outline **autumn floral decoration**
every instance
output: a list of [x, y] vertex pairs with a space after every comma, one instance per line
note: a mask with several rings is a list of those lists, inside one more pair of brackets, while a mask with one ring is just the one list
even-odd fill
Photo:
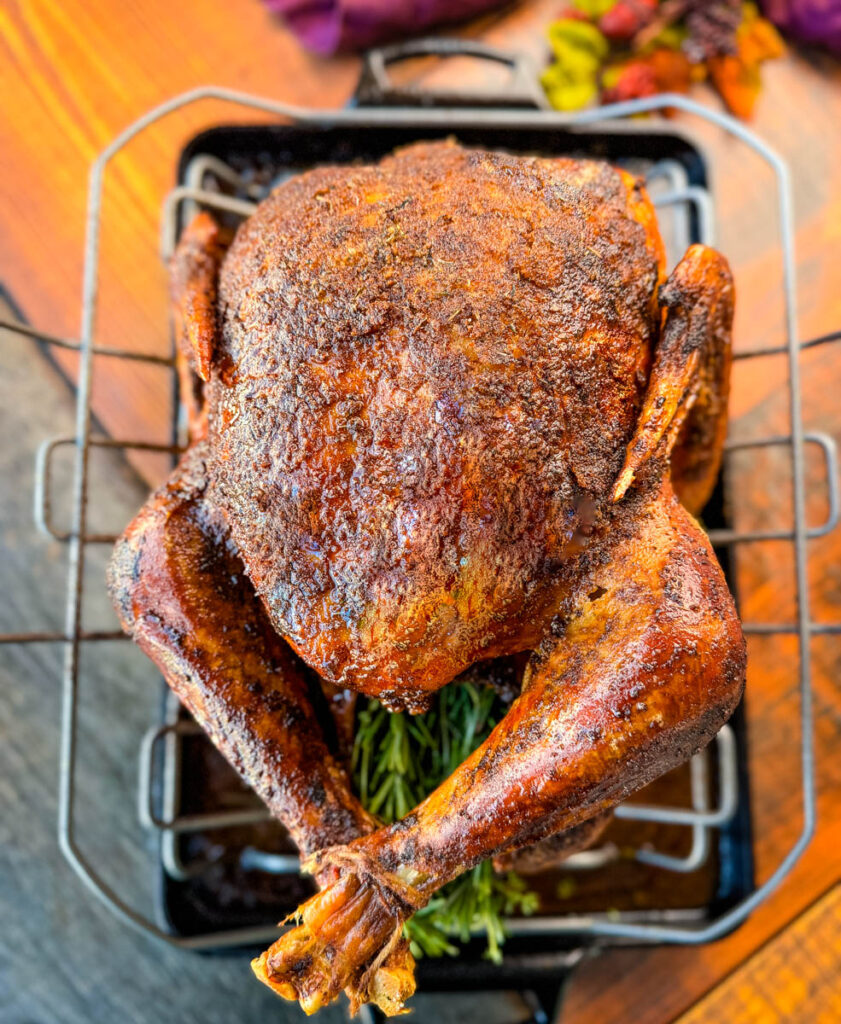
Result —
[[607, 103], [668, 92], [686, 93], [694, 83], [707, 81], [716, 89], [731, 112], [744, 119], [750, 118], [761, 90], [760, 65], [765, 60], [783, 55], [785, 47], [774, 25], [761, 16], [755, 4], [719, 0], [574, 0], [547, 29], [554, 60], [540, 79], [551, 104], [559, 110], [576, 110], [598, 102]]

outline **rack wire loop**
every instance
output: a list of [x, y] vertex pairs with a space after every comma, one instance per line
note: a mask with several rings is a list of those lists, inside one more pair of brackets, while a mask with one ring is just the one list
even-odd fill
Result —
[[[52, 460], [56, 451], [62, 448], [73, 448], [77, 442], [75, 437], [59, 437], [46, 440], [37, 448], [34, 472], [34, 520], [37, 527], [46, 536], [63, 543], [68, 542], [73, 535], [71, 531], [60, 530], [53, 524], [52, 517], [53, 502], [51, 492], [52, 470]], [[120, 440], [104, 437], [89, 438], [89, 446], [120, 450], [124, 452], [132, 450], [176, 454], [181, 450], [178, 446], [152, 443], [143, 441]], [[87, 534], [83, 539], [84, 543], [114, 544], [120, 534], [113, 534]]]

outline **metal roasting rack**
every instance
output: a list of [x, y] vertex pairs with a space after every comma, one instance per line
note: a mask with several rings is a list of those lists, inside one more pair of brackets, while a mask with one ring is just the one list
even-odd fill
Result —
[[[106, 346], [96, 342], [101, 204], [105, 171], [116, 154], [142, 131], [181, 108], [205, 100], [223, 101], [277, 117], [286, 123], [324, 128], [400, 124], [426, 129], [447, 128], [456, 114], [447, 108], [377, 108], [313, 111], [223, 88], [207, 87], [189, 91], [153, 109], [120, 134], [95, 161], [90, 174], [80, 341], [56, 337], [17, 322], [0, 321], [0, 327], [80, 354], [75, 435], [45, 441], [38, 454], [35, 470], [35, 520], [40, 529], [69, 548], [65, 630], [0, 635], [0, 643], [57, 643], [63, 647], [58, 836], [62, 852], [80, 880], [124, 922], [180, 948], [205, 949], [256, 943], [277, 936], [276, 928], [247, 928], [189, 936], [172, 935], [123, 900], [88, 859], [77, 838], [75, 823], [78, 700], [80, 685], [80, 654], [85, 644], [126, 639], [120, 631], [82, 630], [83, 578], [87, 546], [113, 543], [115, 536], [88, 532], [89, 458], [93, 447], [177, 453], [180, 447], [94, 435], [90, 402], [94, 356], [146, 362], [174, 375], [174, 359]], [[568, 131], [673, 108], [711, 122], [762, 157], [774, 173], [778, 205], [785, 318], [784, 341], [770, 347], [738, 352], [735, 359], [778, 357], [787, 359], [790, 434], [728, 444], [727, 451], [781, 446], [790, 453], [794, 520], [790, 529], [769, 531], [711, 530], [711, 543], [725, 549], [765, 539], [793, 544], [798, 615], [793, 623], [744, 622], [743, 631], [750, 635], [793, 634], [798, 640], [803, 820], [798, 839], [767, 880], [727, 912], [710, 922], [694, 911], [663, 911], [657, 919], [635, 912], [519, 919], [508, 923], [512, 934], [569, 933], [646, 942], [701, 943], [720, 937], [744, 920], [783, 880], [808, 845], [816, 823], [809, 642], [815, 634], [841, 633], [841, 623], [816, 623], [810, 617], [807, 578], [808, 541], [827, 534], [838, 525], [840, 505], [836, 443], [825, 434], [804, 432], [801, 411], [799, 350], [841, 339], [838, 333], [798, 345], [792, 212], [788, 168], [778, 155], [739, 122], [680, 95], [660, 95], [568, 115], [540, 110], [458, 108], [458, 125], [481, 129], [487, 124]], [[691, 761], [691, 807], [666, 807], [627, 803], [616, 809], [620, 818], [682, 826], [691, 830], [692, 844], [687, 857], [675, 857], [641, 847], [634, 857], [659, 868], [689, 873], [707, 859], [711, 832], [733, 818], [738, 798], [734, 732], [725, 725], [715, 741], [717, 786], [715, 806], [710, 808], [711, 756], [706, 750]], [[165, 869], [176, 879], [197, 869], [180, 858], [177, 839], [188, 832], [254, 823], [269, 817], [263, 809], [195, 815], [181, 814], [171, 799], [157, 809], [153, 776], [159, 747], [163, 746], [165, 772], [178, 773], [181, 742], [198, 728], [180, 717], [176, 699], [169, 700], [165, 725], [148, 731], [141, 744], [140, 821], [162, 832]], [[249, 216], [264, 191], [217, 158], [204, 154], [192, 160], [184, 183], [171, 191], [164, 203], [161, 244], [164, 256], [174, 247], [182, 208], [204, 207], [241, 217]], [[666, 186], [656, 191], [655, 205], [689, 210], [702, 241], [713, 242], [713, 209], [709, 192], [682, 179], [679, 166], [664, 161], [648, 170], [649, 181], [662, 177]], [[804, 452], [806, 445], [815, 445], [825, 461], [829, 513], [821, 526], [809, 528], [805, 515]], [[57, 449], [74, 449], [71, 529], [58, 530], [52, 516], [51, 465]], [[252, 851], [263, 871], [298, 872], [297, 856]], [[605, 847], [579, 854], [567, 865], [582, 871], [606, 863], [614, 853]], [[208, 176], [216, 181], [215, 189], [206, 188]]]

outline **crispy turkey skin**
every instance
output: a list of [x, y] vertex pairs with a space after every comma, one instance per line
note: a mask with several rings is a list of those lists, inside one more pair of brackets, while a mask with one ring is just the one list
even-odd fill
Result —
[[[354, 1006], [369, 1000], [396, 1014], [413, 990], [412, 958], [400, 931], [405, 920], [447, 881], [487, 857], [540, 864], [596, 836], [615, 803], [703, 747], [732, 712], [743, 689], [746, 650], [733, 603], [710, 546], [695, 522], [717, 476], [726, 427], [734, 285], [725, 259], [710, 248], [693, 245], [668, 278], [653, 208], [639, 180], [600, 162], [488, 154], [442, 142], [413, 145], [371, 167], [320, 168], [281, 184], [239, 229], [230, 245], [207, 213], [187, 227], [172, 263], [172, 303], [193, 442], [169, 482], [151, 498], [116, 546], [109, 581], [121, 620], [218, 745], [297, 838], [322, 891], [301, 907], [299, 919], [253, 966], [261, 980], [312, 1013], [345, 989]], [[387, 829], [362, 809], [310, 706], [302, 660], [321, 677], [346, 745], [352, 707], [345, 690], [375, 696], [393, 710], [423, 711], [434, 693], [479, 660], [519, 654], [527, 661], [521, 692], [488, 740], [418, 808]]]
[[662, 247], [637, 181], [601, 163], [531, 160], [429, 144], [403, 151], [372, 168], [315, 170], [278, 189], [238, 233], [220, 272], [220, 335], [210, 400], [212, 478], [250, 577], [280, 632], [321, 676], [378, 697], [394, 708], [423, 709], [427, 695], [479, 658], [534, 646], [564, 584], [565, 571], [578, 531], [592, 529], [622, 462], [647, 378], [660, 314], [655, 298], [663, 273]]

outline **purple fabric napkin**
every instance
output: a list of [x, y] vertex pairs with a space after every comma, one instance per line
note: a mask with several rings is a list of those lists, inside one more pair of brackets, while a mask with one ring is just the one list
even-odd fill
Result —
[[841, 53], [841, 0], [763, 0], [763, 10], [767, 17], [787, 34], [804, 42], [822, 45], [837, 53]]
[[397, 36], [417, 33], [437, 23], [463, 21], [502, 4], [507, 0], [265, 0], [267, 7], [282, 16], [290, 29], [305, 47], [316, 53], [328, 55], [341, 51], [361, 49]]

